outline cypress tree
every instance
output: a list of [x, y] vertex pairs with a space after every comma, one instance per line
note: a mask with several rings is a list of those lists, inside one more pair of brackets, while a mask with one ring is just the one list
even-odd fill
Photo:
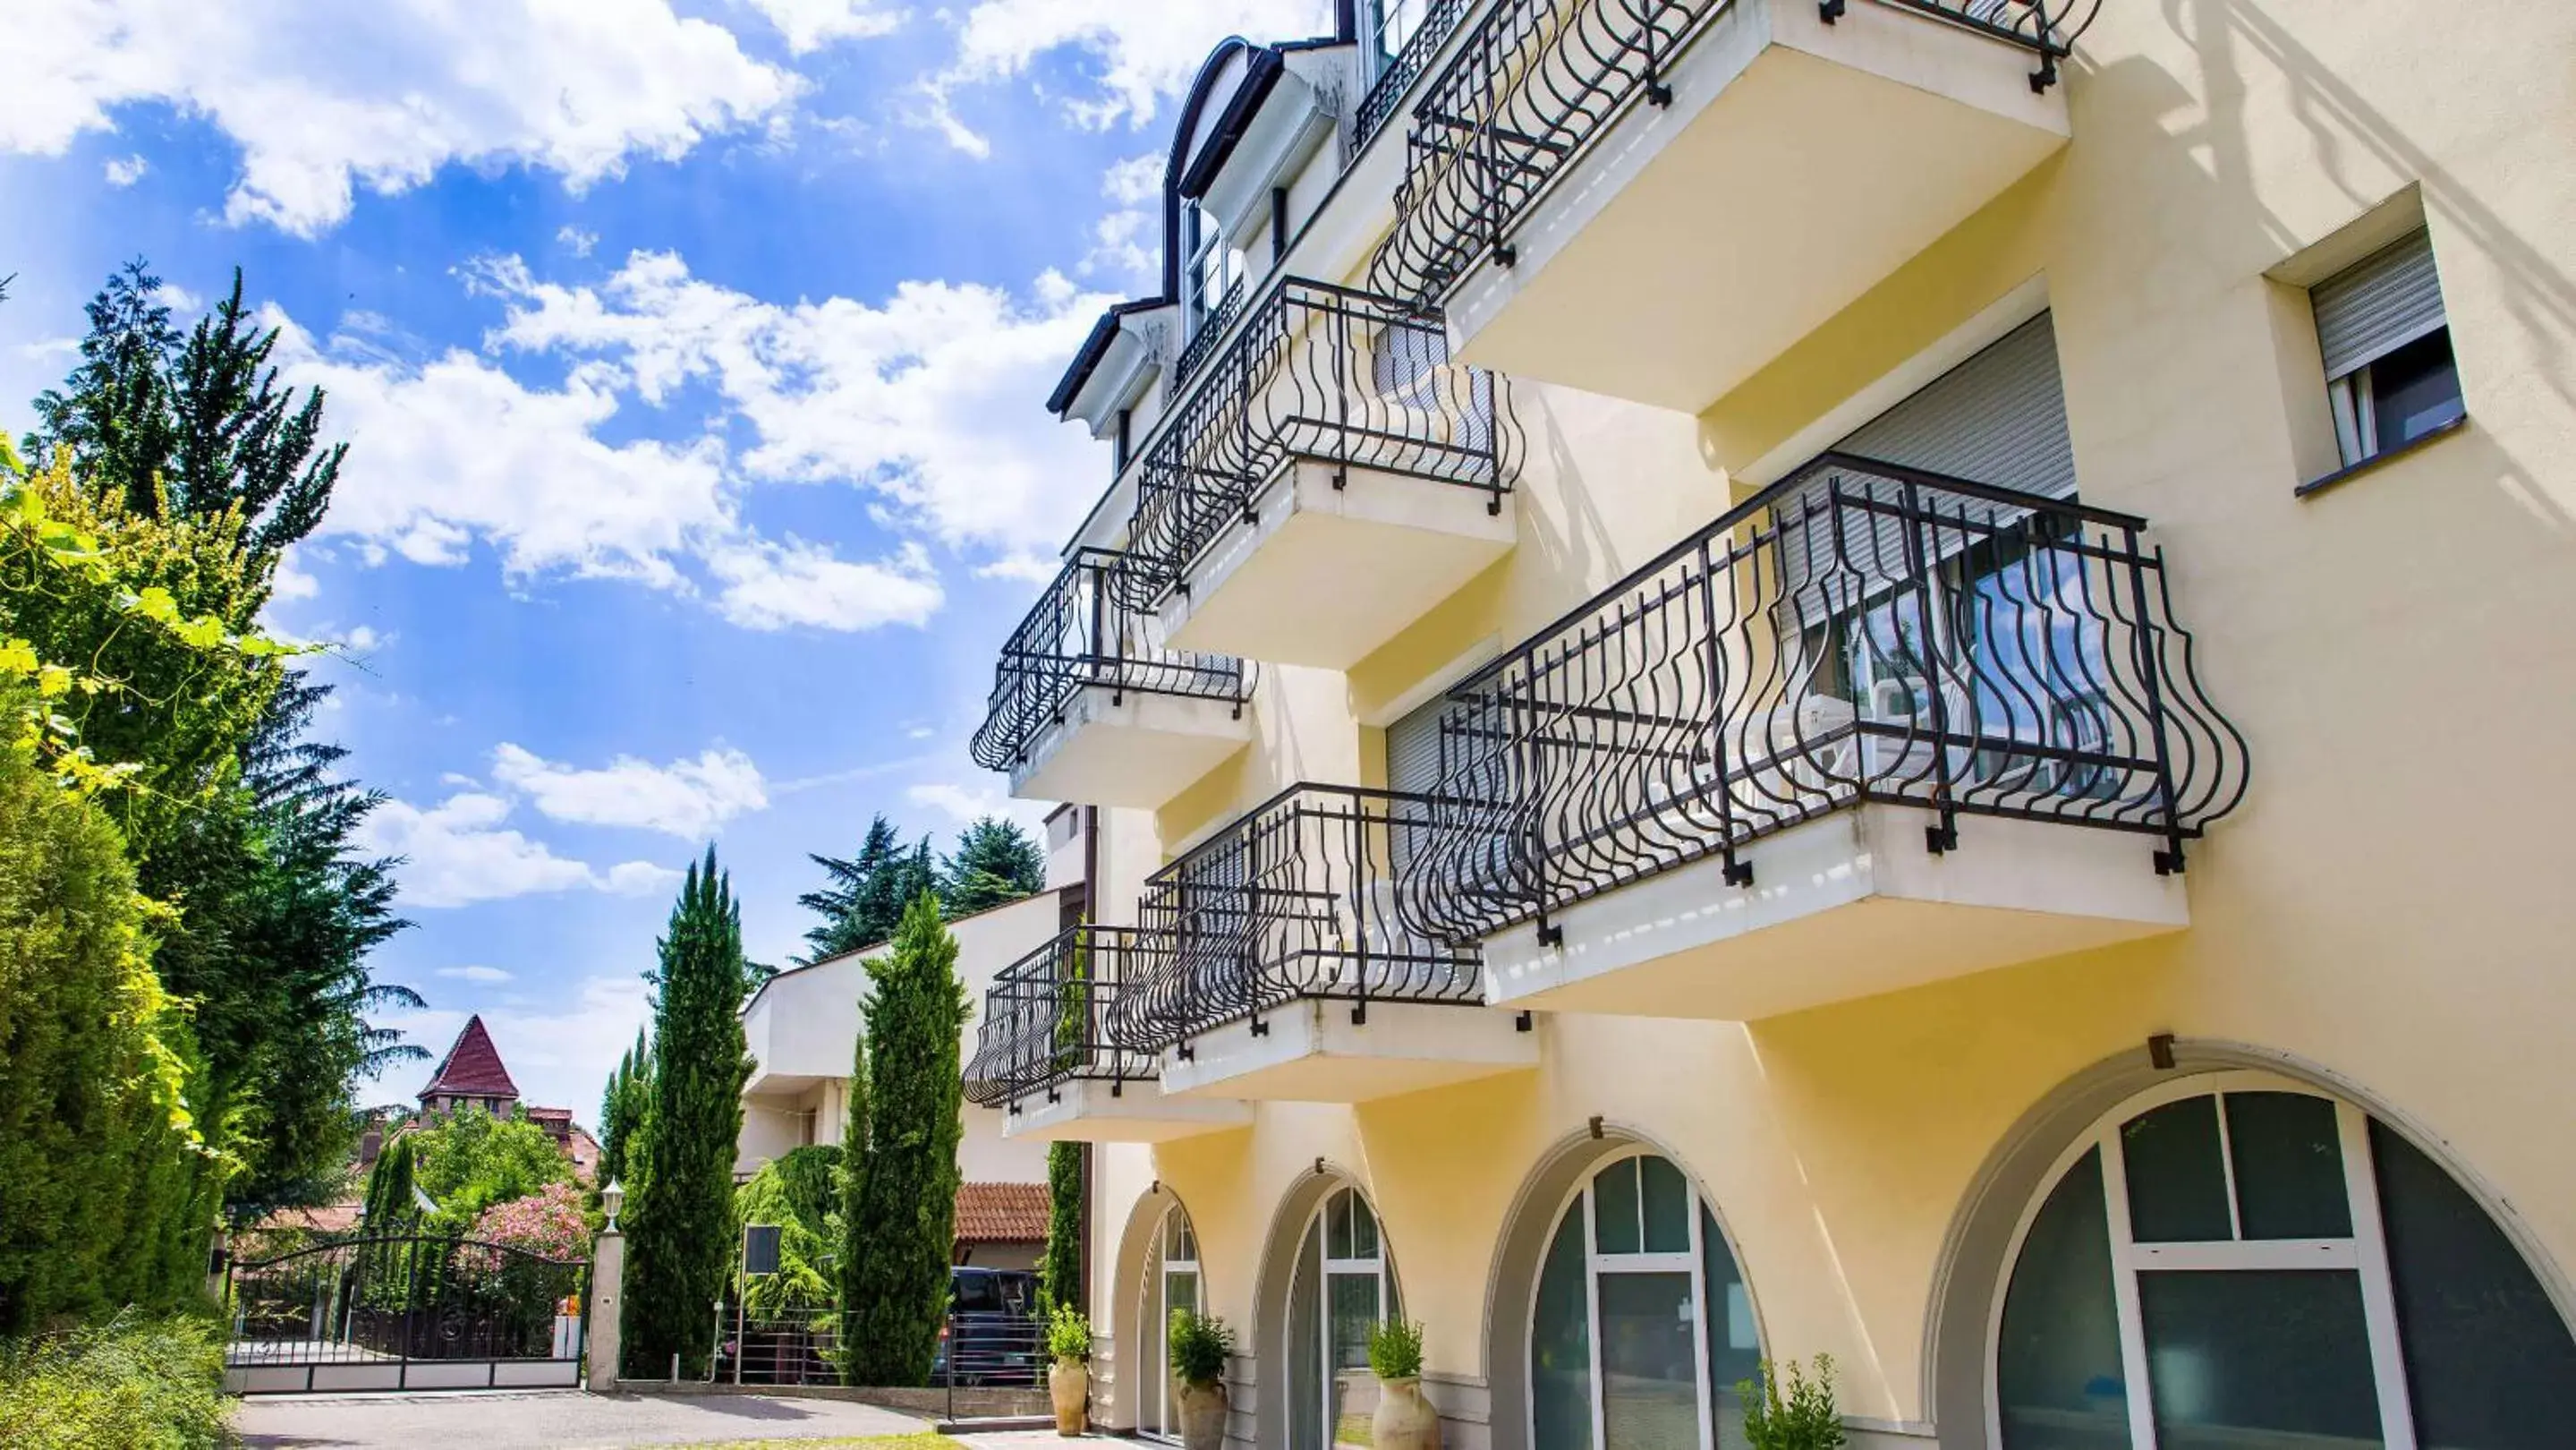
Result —
[[744, 997], [739, 911], [711, 846], [703, 862], [690, 868], [659, 951], [653, 1036], [655, 1059], [643, 1129], [643, 1163], [630, 1187], [629, 1266], [623, 1325], [631, 1373], [665, 1373], [676, 1352], [684, 1376], [701, 1377], [709, 1371], [713, 1306], [726, 1290], [734, 1255], [732, 1169], [742, 1120], [741, 1091], [751, 1068], [739, 1014]]
[[1082, 1276], [1083, 1144], [1060, 1140], [1049, 1145], [1048, 1174], [1050, 1217], [1044, 1254], [1039, 1267], [1042, 1302], [1049, 1310], [1062, 1305], [1087, 1313]]
[[888, 957], [869, 964], [873, 987], [862, 1011], [869, 1030], [870, 1133], [856, 1209], [849, 1217], [849, 1262], [842, 1284], [848, 1371], [854, 1383], [898, 1386], [926, 1384], [949, 1299], [962, 1118], [960, 1037], [968, 1017], [967, 997], [956, 972], [957, 945], [942, 923], [937, 896], [925, 891], [905, 911]]
[[361, 1218], [364, 1231], [372, 1236], [397, 1232], [417, 1214], [415, 1148], [412, 1136], [405, 1132], [385, 1144], [370, 1173], [362, 1205]]
[[[869, 1039], [863, 1026], [855, 1042], [843, 1137], [844, 1151], [840, 1176], [840, 1240], [835, 1246], [835, 1288], [844, 1309], [856, 1305], [874, 1270], [863, 1265], [872, 1247], [864, 1217], [868, 1200], [869, 1165], [873, 1161]], [[847, 1346], [852, 1342], [846, 1315], [840, 1327], [845, 1371], [847, 1367]]]

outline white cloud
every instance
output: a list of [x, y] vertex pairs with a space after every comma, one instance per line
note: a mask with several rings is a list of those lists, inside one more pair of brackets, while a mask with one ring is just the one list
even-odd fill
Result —
[[509, 800], [482, 792], [463, 792], [425, 809], [400, 800], [387, 800], [366, 818], [357, 842], [364, 855], [401, 855], [406, 861], [397, 873], [403, 905], [426, 908], [463, 906], [479, 901], [582, 889], [634, 895], [670, 885], [681, 874], [640, 860], [621, 863], [603, 872], [586, 863], [556, 856], [548, 846], [504, 825], [513, 809]]
[[1102, 470], [1099, 449], [1037, 407], [1106, 300], [1050, 272], [1023, 301], [990, 286], [906, 281], [880, 307], [842, 298], [780, 306], [695, 278], [674, 254], [638, 252], [600, 288], [540, 284], [516, 258], [484, 264], [477, 283], [511, 299], [514, 307], [495, 340], [519, 348], [557, 352], [613, 368], [649, 402], [662, 403], [686, 382], [710, 383], [758, 436], [738, 462], [751, 477], [774, 482], [850, 481], [876, 491], [898, 526], [922, 529], [942, 543], [1026, 550], [1053, 547], [1095, 497]]
[[1149, 202], [1160, 196], [1167, 163], [1163, 153], [1148, 152], [1115, 163], [1104, 172], [1102, 193], [1122, 205], [1133, 206]]
[[441, 978], [467, 981], [478, 984], [496, 984], [508, 982], [514, 979], [514, 974], [499, 968], [483, 965], [464, 965], [437, 969], [434, 974]]
[[599, 239], [598, 234], [566, 223], [557, 232], [556, 241], [577, 256], [586, 258], [591, 255]]
[[540, 813], [559, 821], [654, 830], [692, 840], [702, 840], [733, 817], [768, 806], [765, 782], [754, 761], [740, 750], [709, 748], [696, 757], [658, 766], [631, 756], [618, 756], [604, 768], [587, 770], [544, 760], [516, 744], [504, 742], [493, 753], [494, 780], [525, 795]]
[[138, 154], [120, 158], [111, 158], [104, 164], [104, 178], [109, 186], [120, 189], [132, 186], [141, 180], [148, 172], [149, 166], [145, 158]]
[[1103, 129], [1123, 119], [1140, 128], [1153, 120], [1160, 100], [1184, 89], [1217, 41], [1233, 34], [1279, 39], [1331, 32], [1332, 0], [976, 0], [960, 22], [957, 55], [950, 68], [927, 83], [933, 121], [962, 149], [980, 155], [985, 141], [949, 113], [958, 86], [1010, 79], [1025, 73], [1039, 56], [1068, 45], [1089, 52], [1097, 66], [1097, 94], [1067, 101], [1067, 112], [1080, 124]]
[[[241, 170], [225, 205], [229, 221], [264, 221], [305, 236], [327, 229], [348, 215], [356, 186], [391, 195], [421, 184], [447, 164], [527, 164], [556, 172], [576, 189], [621, 172], [634, 156], [676, 160], [709, 135], [780, 118], [802, 88], [797, 76], [750, 58], [723, 26], [675, 14], [669, 0], [373, 0], [361, 5], [322, 0], [19, 0], [9, 19], [11, 85], [0, 91], [0, 149], [59, 156], [83, 132], [116, 130], [116, 108], [155, 101], [207, 119], [242, 148]], [[821, 14], [834, 7], [810, 0], [787, 8]]]
[[903, 11], [885, 9], [875, 0], [750, 0], [754, 7], [764, 14], [785, 38], [792, 53], [802, 55], [836, 41], [869, 38], [887, 34], [903, 23]]
[[[479, 1012], [526, 1104], [571, 1108], [580, 1122], [596, 1130], [595, 1115], [607, 1076], [650, 1017], [649, 987], [637, 973], [591, 975], [547, 992], [540, 1007], [505, 1004]], [[422, 1011], [390, 1012], [374, 1019], [376, 1025], [392, 1028], [435, 1054], [447, 1049], [468, 1015], [458, 1009], [434, 1008]], [[392, 1069], [374, 1085], [374, 1098], [410, 1098], [427, 1079], [430, 1064], [408, 1064]]]
[[296, 546], [291, 545], [280, 552], [272, 579], [272, 601], [293, 601], [312, 598], [320, 594], [319, 578], [300, 567]]
[[801, 625], [838, 630], [864, 630], [892, 623], [923, 625], [945, 598], [923, 549], [913, 544], [885, 561], [855, 564], [835, 558], [828, 550], [791, 537], [784, 545], [752, 540], [711, 553], [707, 565], [723, 586], [717, 607], [727, 620], [746, 628], [768, 631]]

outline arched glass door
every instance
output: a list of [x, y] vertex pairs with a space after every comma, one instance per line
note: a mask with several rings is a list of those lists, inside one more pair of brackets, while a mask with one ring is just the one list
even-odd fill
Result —
[[1186, 1213], [1177, 1204], [1168, 1211], [1158, 1231], [1153, 1259], [1140, 1298], [1139, 1312], [1149, 1361], [1142, 1367], [1143, 1381], [1148, 1386], [1139, 1425], [1141, 1432], [1159, 1439], [1177, 1440], [1180, 1434], [1179, 1387], [1170, 1367], [1169, 1328], [1174, 1311], [1202, 1309], [1204, 1289], [1197, 1242]]
[[1758, 1372], [1759, 1339], [1743, 1277], [1712, 1212], [1672, 1161], [1646, 1152], [1615, 1158], [1589, 1175], [1563, 1211], [1542, 1265], [1533, 1308], [1530, 1349], [1531, 1443], [1539, 1450], [1679, 1450], [1743, 1444], [1737, 1384]]
[[2123, 1106], [2072, 1148], [2019, 1231], [1994, 1333], [1995, 1436], [2007, 1450], [2358, 1450], [2531, 1450], [2564, 1445], [2576, 1417], [2576, 1340], [2519, 1253], [2478, 1204], [2434, 1160], [2360, 1109], [2290, 1081], [2252, 1072], [2190, 1078]]
[[1390, 1257], [1378, 1221], [1362, 1195], [1354, 1188], [1340, 1186], [1327, 1195], [1301, 1236], [1289, 1300], [1290, 1442], [1293, 1450], [1369, 1445], [1368, 1420], [1375, 1407], [1375, 1383], [1368, 1366], [1368, 1341], [1377, 1324], [1402, 1313]]

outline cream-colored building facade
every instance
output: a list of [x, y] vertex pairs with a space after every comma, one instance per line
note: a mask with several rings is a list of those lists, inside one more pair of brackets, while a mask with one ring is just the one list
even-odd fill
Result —
[[1455, 1448], [1743, 1444], [1734, 1383], [1757, 1360], [1832, 1355], [1845, 1422], [1863, 1446], [2528, 1446], [2576, 1444], [2576, 1017], [2565, 823], [2576, 815], [2576, 166], [2576, 7], [2380, 0], [1491, 0], [1358, 4], [1331, 38], [1218, 48], [1170, 138], [1163, 291], [1106, 314], [1049, 405], [1112, 445], [1119, 466], [1047, 595], [1006, 649], [979, 752], [1025, 796], [1097, 806], [1088, 931], [1057, 936], [995, 983], [969, 1085], [1013, 1139], [1089, 1141], [1096, 1419], [1151, 1434], [1175, 1427], [1158, 1326], [1176, 1304], [1212, 1309], [1238, 1330], [1231, 1425], [1238, 1444], [1321, 1447], [1371, 1400], [1354, 1327], [1396, 1312], [1425, 1326], [1428, 1388]]

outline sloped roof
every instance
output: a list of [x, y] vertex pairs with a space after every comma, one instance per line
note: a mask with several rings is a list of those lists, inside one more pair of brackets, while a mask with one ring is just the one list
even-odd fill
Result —
[[956, 1201], [955, 1236], [960, 1243], [1034, 1243], [1046, 1240], [1050, 1206], [1047, 1185], [1036, 1183], [989, 1183], [969, 1182], [960, 1184]]
[[433, 1096], [492, 1097], [515, 1099], [519, 1093], [478, 1014], [470, 1018], [418, 1097], [425, 1102]]

